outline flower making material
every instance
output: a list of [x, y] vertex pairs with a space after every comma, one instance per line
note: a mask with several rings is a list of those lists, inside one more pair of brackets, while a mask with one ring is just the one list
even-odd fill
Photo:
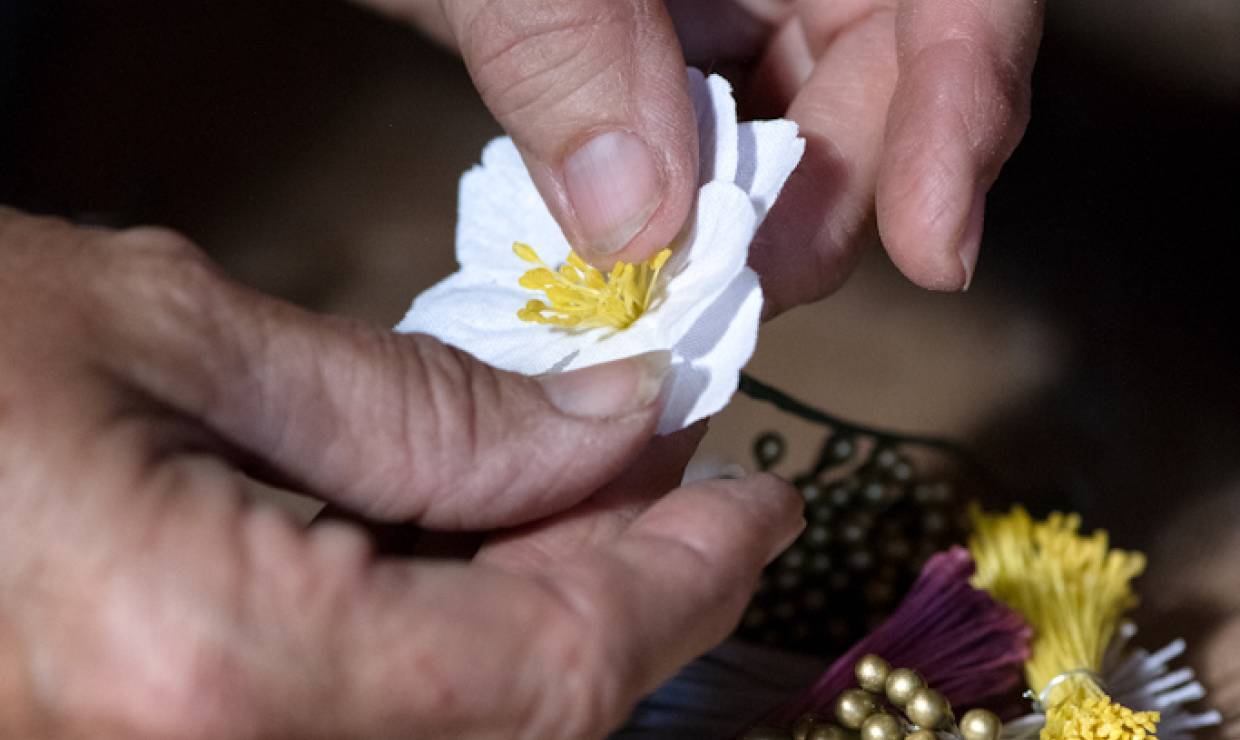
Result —
[[782, 120], [738, 123], [728, 83], [718, 76], [705, 77], [691, 68], [687, 73], [698, 122], [700, 167], [697, 205], [683, 236], [644, 264], [619, 264], [605, 273], [586, 264], [573, 251], [541, 199], [511, 139], [494, 139], [483, 151], [482, 162], [462, 177], [456, 251], [460, 270], [417, 297], [396, 331], [428, 333], [501, 369], [528, 374], [568, 371], [656, 350], [670, 350], [672, 358], [664, 411], [657, 428], [661, 434], [678, 430], [723, 408], [736, 390], [740, 371], [754, 351], [762, 302], [757, 276], [747, 265], [749, 246], [759, 226], [805, 149], [794, 123]]
[[1019, 506], [1006, 515], [975, 514], [976, 531], [969, 544], [978, 568], [974, 583], [1021, 613], [1034, 629], [1033, 651], [1025, 667], [1028, 684], [1046, 710], [1041, 740], [1144, 740], [1155, 735], [1159, 711], [1136, 711], [1114, 701], [1102, 688], [1100, 675], [1106, 650], [1121, 623], [1122, 614], [1137, 603], [1130, 581], [1144, 569], [1144, 557], [1139, 553], [1110, 549], [1105, 531], [1087, 537], [1078, 533], [1080, 521], [1076, 515], [1052, 514], [1046, 521], [1035, 521]]
[[[1184, 639], [1177, 639], [1154, 653], [1141, 648], [1130, 647], [1129, 643], [1138, 630], [1131, 622], [1124, 622], [1108, 648], [1103, 662], [1102, 683], [1115, 702], [1127, 707], [1156, 710], [1161, 714], [1157, 726], [1159, 740], [1191, 740], [1197, 730], [1219, 725], [1224, 718], [1217, 710], [1194, 711], [1187, 705], [1205, 698], [1206, 690], [1195, 678], [1193, 670], [1187, 667], [1171, 668], [1171, 662], [1184, 653], [1186, 646]], [[1002, 740], [1035, 740], [1046, 723], [1046, 715], [1038, 710], [1022, 717], [1005, 727]]]
[[1020, 666], [1029, 655], [1030, 630], [1018, 614], [968, 583], [975, 565], [964, 548], [953, 547], [933, 556], [926, 564], [921, 575], [893, 615], [836, 660], [811, 686], [767, 716], [767, 722], [785, 726], [802, 713], [827, 711], [852, 681], [854, 664], [870, 652], [916, 670], [920, 676], [940, 690], [953, 705], [971, 707], [998, 700], [1020, 684]]

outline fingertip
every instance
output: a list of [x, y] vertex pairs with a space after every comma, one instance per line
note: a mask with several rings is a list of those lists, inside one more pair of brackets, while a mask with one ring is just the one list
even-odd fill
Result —
[[667, 350], [655, 350], [638, 355], [570, 372], [547, 374], [536, 378], [551, 405], [560, 412], [569, 416], [590, 419], [612, 419], [630, 414], [643, 413], [654, 419], [661, 404], [663, 389], [671, 367], [671, 353]]
[[[1014, 73], [997, 46], [983, 32], [974, 30], [960, 37], [941, 38], [924, 30], [925, 38], [905, 39], [910, 49], [901, 63], [901, 77], [891, 102], [877, 189], [878, 223], [881, 237], [893, 261], [913, 282], [930, 289], [950, 291], [967, 290], [973, 278], [981, 245], [986, 194], [1022, 135], [1030, 113], [1027, 74]], [[956, 20], [958, 26], [969, 29], [969, 22]], [[935, 33], [946, 33], [936, 25]]]
[[765, 529], [769, 534], [770, 545], [765, 563], [768, 563], [785, 550], [799, 536], [806, 526], [804, 514], [804, 500], [797, 490], [781, 477], [768, 473], [757, 473], [747, 478], [750, 500], [764, 508], [769, 518], [769, 526]]
[[888, 124], [887, 144], [879, 172], [876, 196], [879, 235], [893, 262], [913, 282], [930, 290], [957, 291], [965, 289], [971, 280], [981, 228], [972, 214], [979, 190], [977, 166], [962, 118], [948, 97], [936, 95], [931, 88], [912, 88], [893, 102]]
[[980, 250], [983, 232], [986, 196], [986, 190], [979, 188], [975, 193], [966, 222], [964, 231], [959, 244], [958, 254], [965, 277], [964, 284], [961, 290], [967, 291], [971, 285], [975, 271]]
[[623, 249], [644, 229], [664, 198], [665, 176], [648, 144], [640, 136], [628, 131], [607, 131], [591, 136], [566, 158], [562, 169], [566, 193], [580, 236], [580, 246], [593, 257], [606, 258]]
[[767, 473], [759, 473], [739, 479], [717, 479], [701, 480], [677, 490], [650, 512], [651, 516], [645, 525], [658, 530], [674, 529], [674, 536], [705, 555], [708, 560], [731, 563], [737, 568], [742, 562], [755, 567], [763, 565], [788, 546], [804, 528], [803, 503], [794, 488], [778, 477]]
[[673, 136], [657, 131], [640, 135], [630, 132], [607, 132], [593, 137], [567, 158], [563, 169], [566, 195], [573, 222], [574, 246], [589, 263], [606, 270], [618, 261], [636, 263], [645, 261], [674, 242], [689, 222], [697, 194], [697, 131], [691, 113], [691, 106], [686, 95], [683, 100], [668, 101], [670, 106], [684, 109], [687, 126], [680, 126]]
[[687, 218], [696, 192], [697, 130], [680, 43], [661, 0], [582, 0], [549, 4], [538, 0], [513, 0], [501, 3], [463, 0], [442, 5], [462, 47], [463, 55], [482, 97], [521, 151], [533, 181], [575, 251], [598, 268], [609, 268], [617, 261], [642, 262], [672, 242]]
[[[945, 181], [944, 177], [928, 177], [919, 182], [898, 183], [879, 187], [877, 199], [878, 225], [881, 240], [893, 262], [912, 282], [924, 288], [939, 291], [961, 291], [967, 289], [972, 279], [980, 246], [981, 229], [980, 210], [975, 211], [973, 205], [978, 199], [964, 187]], [[911, 175], [899, 176], [911, 180]]]

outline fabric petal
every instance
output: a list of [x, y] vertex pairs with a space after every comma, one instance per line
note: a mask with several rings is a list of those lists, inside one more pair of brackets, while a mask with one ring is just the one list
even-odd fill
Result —
[[550, 371], [567, 362], [577, 350], [579, 342], [565, 332], [552, 330], [545, 326], [522, 321], [515, 314], [530, 296], [514, 283], [508, 284], [472, 280], [464, 271], [451, 276], [419, 295], [395, 330], [402, 333], [425, 333], [473, 355], [482, 361], [504, 370], [526, 374], [538, 374]]
[[643, 317], [658, 321], [673, 338], [683, 335], [745, 268], [750, 244], [757, 227], [757, 216], [746, 193], [728, 183], [714, 182], [706, 185], [700, 191], [695, 222], [688, 238], [669, 264], [672, 275], [664, 289], [662, 299]]
[[805, 140], [799, 137], [797, 123], [786, 120], [771, 120], [742, 123], [738, 130], [738, 165], [735, 185], [749, 193], [760, 222], [773, 204], [786, 181], [802, 157], [805, 147]]
[[731, 94], [731, 86], [726, 80], [715, 74], [705, 79], [698, 69], [688, 68], [690, 93], [696, 113], [699, 136], [699, 183], [704, 184], [713, 181], [734, 182], [737, 171], [737, 129], [736, 106]]
[[757, 274], [745, 267], [741, 274], [711, 305], [673, 347], [673, 377], [666, 404], [657, 429], [659, 434], [669, 434], [724, 409], [737, 389], [740, 371], [752, 356], [756, 344], [763, 298]]
[[456, 233], [456, 258], [462, 269], [491, 275], [498, 279], [505, 275], [513, 282], [529, 267], [512, 253], [512, 242], [520, 241], [531, 245], [548, 264], [554, 265], [564, 262], [570, 250], [568, 242], [539, 195], [513, 142], [506, 136], [491, 141], [484, 149], [481, 164], [470, 169], [462, 178], [459, 190], [458, 223]]

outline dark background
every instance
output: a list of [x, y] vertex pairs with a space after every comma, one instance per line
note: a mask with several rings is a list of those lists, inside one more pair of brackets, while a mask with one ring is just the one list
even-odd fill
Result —
[[[1240, 157], [1240, 4], [1233, 2], [1052, 4], [1035, 81], [1034, 114], [1027, 136], [991, 194], [983, 254], [974, 288], [964, 296], [927, 295], [905, 284], [878, 251], [866, 258], [856, 278], [838, 296], [780, 319], [765, 330], [754, 373], [854, 419], [963, 437], [997, 470], [1006, 488], [1040, 505], [1070, 505], [1126, 545], [1151, 552], [1143, 630], [1163, 637], [1188, 631], [1218, 692], [1240, 700], [1240, 676], [1216, 657], [1240, 644], [1232, 616], [1240, 612], [1240, 518], [1240, 219]], [[200, 242], [241, 280], [310, 307], [393, 324], [416, 292], [450, 271], [456, 179], [498, 129], [477, 100], [458, 61], [409, 31], [337, 2], [0, 2], [0, 203], [110, 226], [152, 222], [173, 226]], [[773, 421], [766, 411], [740, 401], [719, 418], [706, 446], [731, 460], [744, 458], [751, 435]]]

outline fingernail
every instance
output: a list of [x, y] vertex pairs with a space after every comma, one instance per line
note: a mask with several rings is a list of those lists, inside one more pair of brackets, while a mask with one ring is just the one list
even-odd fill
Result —
[[657, 206], [662, 196], [662, 179], [649, 148], [640, 138], [628, 132], [612, 131], [595, 136], [568, 157], [565, 163], [565, 186], [576, 220], [589, 247], [603, 254], [611, 254], [625, 246], [644, 226]]
[[983, 229], [986, 194], [984, 190], [979, 189], [975, 195], [958, 245], [958, 253], [964, 273], [964, 283], [961, 291], [968, 291], [973, 278], [979, 253]]
[[772, 562], [790, 547], [796, 541], [807, 526], [806, 520], [803, 515], [794, 529], [781, 540], [777, 544], [769, 553], [766, 562], [767, 566]]
[[552, 405], [565, 414], [590, 418], [608, 418], [620, 416], [646, 408], [658, 399], [671, 366], [671, 351], [657, 350], [632, 357], [571, 372], [545, 375], [537, 377]]

